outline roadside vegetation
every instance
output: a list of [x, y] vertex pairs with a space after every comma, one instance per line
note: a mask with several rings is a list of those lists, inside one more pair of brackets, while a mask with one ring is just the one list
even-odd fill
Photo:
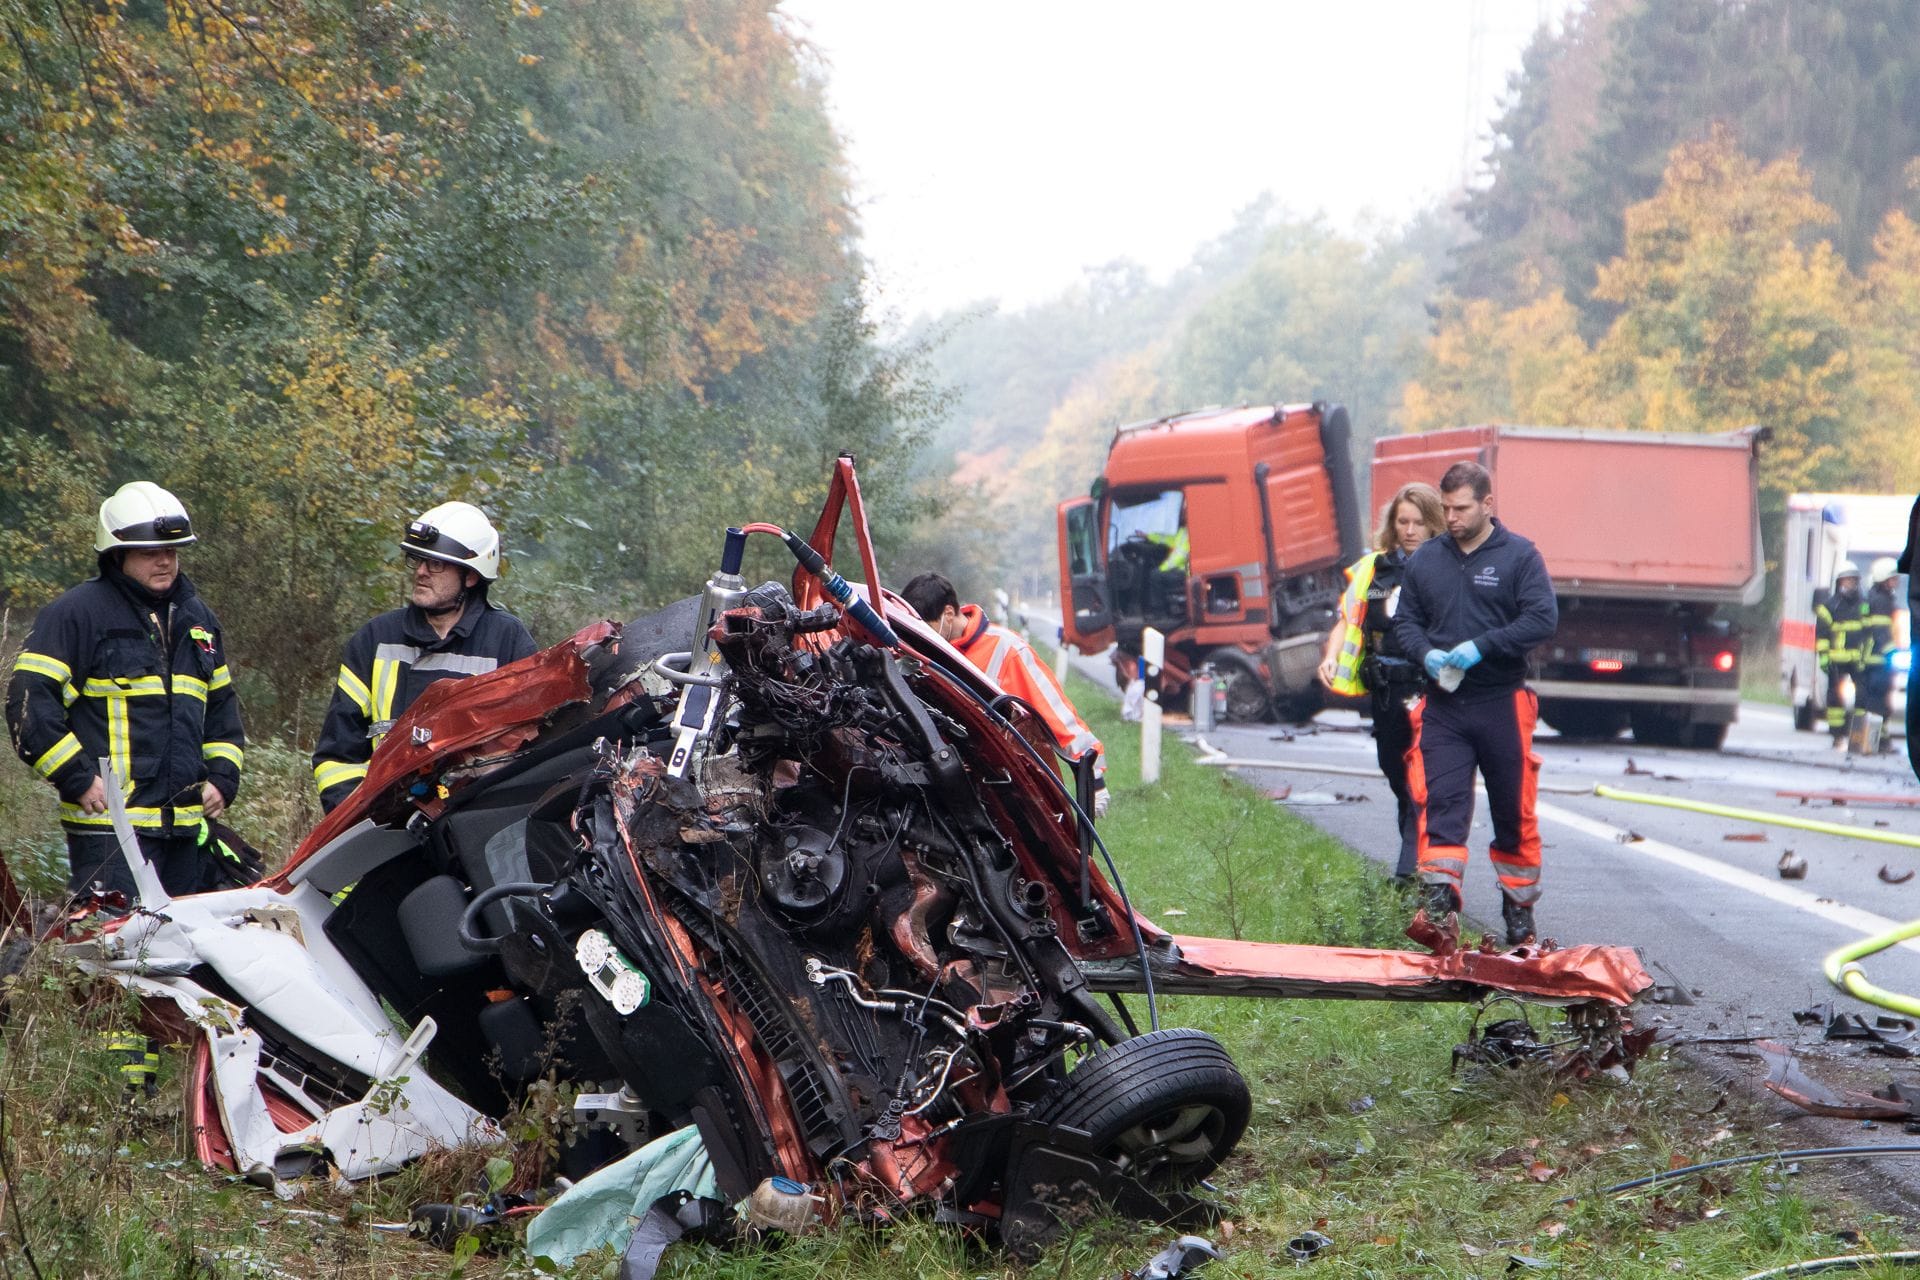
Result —
[[[1819, 1197], [1774, 1169], [1737, 1170], [1614, 1201], [1592, 1196], [1599, 1187], [1683, 1164], [1777, 1145], [1723, 1088], [1656, 1052], [1630, 1081], [1562, 1082], [1524, 1069], [1480, 1078], [1449, 1072], [1451, 1047], [1466, 1037], [1474, 1011], [1460, 1005], [1163, 998], [1162, 1023], [1203, 1027], [1225, 1041], [1253, 1087], [1255, 1118], [1236, 1156], [1216, 1177], [1227, 1221], [1204, 1230], [1227, 1254], [1208, 1274], [1247, 1277], [1293, 1275], [1287, 1242], [1314, 1229], [1335, 1243], [1312, 1267], [1325, 1277], [1506, 1275], [1511, 1255], [1547, 1262], [1565, 1277], [1741, 1276], [1770, 1265], [1843, 1251], [1831, 1233], [1854, 1230], [1879, 1247], [1897, 1247], [1900, 1224], [1843, 1201]], [[288, 1200], [198, 1165], [181, 1105], [184, 1052], [167, 1048], [153, 1092], [125, 1088], [104, 1036], [134, 1024], [133, 1002], [40, 954], [11, 983], [0, 1065], [0, 1276], [89, 1277], [497, 1277], [538, 1274], [508, 1229], [470, 1258], [447, 1254], [385, 1229], [406, 1221], [412, 1206], [545, 1182], [557, 1100], [546, 1096], [513, 1121], [512, 1172], [480, 1152], [456, 1152], [376, 1184], [344, 1189], [303, 1181]], [[1177, 932], [1356, 946], [1399, 946], [1411, 903], [1372, 864], [1294, 817], [1244, 781], [1197, 765], [1170, 740], [1160, 784], [1140, 785], [1136, 728], [1120, 723], [1112, 699], [1077, 676], [1071, 691], [1110, 750], [1115, 809], [1103, 827], [1139, 910]], [[1009, 1262], [927, 1222], [878, 1230], [848, 1226], [774, 1247], [675, 1247], [664, 1275], [786, 1278], [1015, 1275]], [[63, 866], [50, 810], [22, 770], [0, 772], [0, 848], [14, 872], [50, 896]], [[295, 752], [262, 752], [235, 820], [279, 862], [289, 850], [309, 782]], [[1029, 1274], [1093, 1279], [1140, 1265], [1175, 1233], [1133, 1223], [1081, 1224]], [[615, 1263], [610, 1257], [578, 1261], [568, 1275], [611, 1278]]]

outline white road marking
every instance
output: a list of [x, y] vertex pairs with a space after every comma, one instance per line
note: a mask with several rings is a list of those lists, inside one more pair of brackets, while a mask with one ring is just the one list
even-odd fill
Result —
[[[1820, 918], [1867, 936], [1890, 931], [1901, 923], [1867, 910], [1823, 899], [1811, 893], [1654, 839], [1623, 840], [1628, 831], [1551, 804], [1536, 802], [1536, 816], [1541, 820], [1555, 823], [1634, 852], [1702, 876], [1765, 899]], [[1897, 944], [1911, 950], [1920, 951], [1920, 938]]]

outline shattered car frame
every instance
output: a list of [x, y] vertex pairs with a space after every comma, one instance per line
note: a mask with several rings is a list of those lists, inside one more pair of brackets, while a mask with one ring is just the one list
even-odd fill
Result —
[[1468, 948], [1429, 926], [1430, 953], [1280, 945], [1170, 936], [1133, 911], [1118, 880], [1092, 858], [1096, 835], [1057, 771], [1046, 729], [891, 596], [850, 587], [825, 565], [847, 512], [868, 585], [879, 582], [850, 459], [841, 459], [821, 521], [807, 542], [778, 530], [801, 563], [790, 588], [738, 580], [738, 529], [706, 594], [622, 627], [606, 622], [490, 675], [432, 685], [391, 730], [356, 793], [318, 825], [280, 872], [254, 887], [137, 904], [133, 913], [68, 944], [81, 961], [192, 1028], [191, 1105], [200, 1155], [211, 1163], [281, 1178], [324, 1164], [350, 1179], [389, 1171], [435, 1146], [492, 1140], [519, 1090], [552, 1072], [577, 1086], [613, 1157], [649, 1134], [696, 1125], [729, 1201], [778, 1176], [819, 1189], [831, 1212], [883, 1220], [919, 1203], [1027, 1249], [1055, 1230], [1063, 1187], [1131, 1214], [1173, 1221], [1206, 1208], [1186, 1195], [1239, 1140], [1252, 1110], [1246, 1085], [1224, 1048], [1201, 1030], [1138, 1030], [1116, 992], [1159, 992], [1465, 1001], [1501, 992], [1568, 1007], [1582, 1070], [1630, 1060], [1637, 1041], [1618, 1013], [1650, 982], [1631, 950]]

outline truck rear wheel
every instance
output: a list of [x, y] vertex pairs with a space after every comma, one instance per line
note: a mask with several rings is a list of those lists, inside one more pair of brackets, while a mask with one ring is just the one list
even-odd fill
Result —
[[1629, 714], [1634, 739], [1637, 743], [1660, 746], [1682, 746], [1688, 727], [1684, 714], [1675, 714], [1670, 708], [1655, 706], [1633, 706]]
[[1224, 719], [1230, 722], [1245, 723], [1265, 721], [1270, 718], [1272, 703], [1268, 690], [1252, 660], [1239, 650], [1218, 648], [1207, 655], [1206, 661], [1212, 664], [1225, 690]]
[[1723, 748], [1730, 726], [1726, 724], [1708, 724], [1696, 723], [1689, 727], [1688, 745], [1696, 750], [1718, 751]]
[[1628, 726], [1627, 710], [1620, 705], [1588, 700], [1551, 699], [1542, 702], [1540, 713], [1542, 719], [1564, 737], [1574, 740], [1606, 741], [1615, 737]]

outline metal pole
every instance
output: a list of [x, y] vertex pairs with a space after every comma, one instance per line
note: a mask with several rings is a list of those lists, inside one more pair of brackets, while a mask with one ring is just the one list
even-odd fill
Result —
[[1161, 673], [1164, 662], [1165, 636], [1159, 631], [1151, 627], [1144, 629], [1142, 637], [1142, 655], [1145, 666], [1143, 674], [1148, 686], [1143, 701], [1141, 735], [1141, 779], [1144, 784], [1158, 783], [1161, 771], [1161, 745], [1162, 711], [1158, 693], [1153, 683]]

